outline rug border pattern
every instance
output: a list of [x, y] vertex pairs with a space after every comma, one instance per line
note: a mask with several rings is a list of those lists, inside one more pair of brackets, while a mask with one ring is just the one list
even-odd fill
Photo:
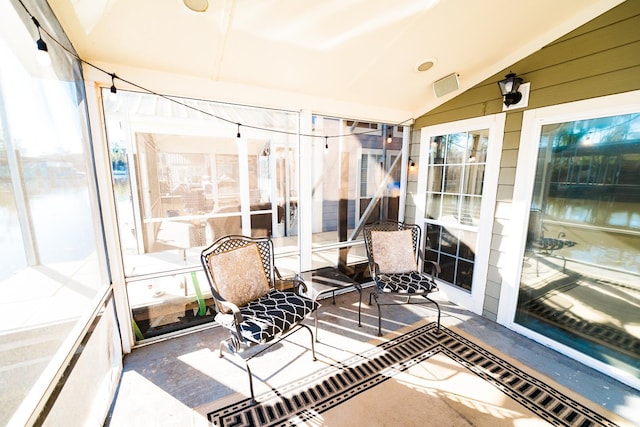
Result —
[[503, 393], [552, 425], [575, 427], [603, 426], [614, 427], [615, 423], [462, 336], [442, 325], [438, 331], [435, 323], [428, 323], [339, 363], [332, 365], [257, 397], [258, 403], [252, 406], [248, 398], [208, 413], [207, 417], [211, 426], [292, 426], [311, 419], [328, 410], [393, 377], [396, 372], [401, 372], [439, 353], [446, 355], [470, 371], [496, 387]]

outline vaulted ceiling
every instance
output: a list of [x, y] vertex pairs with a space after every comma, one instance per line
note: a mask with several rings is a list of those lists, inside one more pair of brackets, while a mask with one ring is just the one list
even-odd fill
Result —
[[[278, 95], [255, 100], [255, 104], [292, 109], [305, 108], [342, 111], [353, 111], [352, 117], [375, 116], [380, 110], [398, 118], [416, 117], [500, 71], [618, 4], [621, 0], [338, 0], [209, 0], [206, 12], [198, 13], [188, 10], [181, 0], [48, 0], [80, 57], [89, 62], [109, 65], [110, 71], [127, 78], [127, 70], [136, 69], [182, 76], [215, 88], [205, 97], [215, 100], [251, 103], [251, 95], [266, 91]], [[433, 82], [454, 73], [458, 75], [460, 89], [439, 98], [434, 95]], [[417, 65], [430, 60], [434, 65], [426, 71], [417, 71]], [[180, 93], [180, 82], [173, 82], [172, 91]], [[144, 73], [136, 73], [137, 83], [144, 85], [139, 80]], [[238, 99], [229, 94], [232, 86]]]

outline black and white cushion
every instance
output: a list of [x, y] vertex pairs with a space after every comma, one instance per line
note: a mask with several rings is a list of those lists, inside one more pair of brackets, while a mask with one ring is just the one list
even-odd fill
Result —
[[[239, 324], [240, 332], [245, 340], [259, 344], [263, 344], [280, 336], [294, 325], [300, 322], [308, 315], [317, 309], [320, 304], [310, 299], [291, 292], [272, 290], [263, 296], [239, 308], [244, 320]], [[234, 314], [218, 313], [214, 319], [225, 327], [235, 331]]]
[[389, 293], [412, 294], [416, 294], [433, 292], [438, 290], [437, 286], [428, 275], [420, 273], [416, 271], [409, 271], [411, 272], [399, 273], [379, 273], [376, 278], [376, 284], [380, 292]]

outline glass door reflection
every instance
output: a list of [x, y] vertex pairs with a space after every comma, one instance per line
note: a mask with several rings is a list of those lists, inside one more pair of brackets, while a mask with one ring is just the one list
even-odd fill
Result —
[[525, 253], [523, 261], [516, 318], [517, 323], [601, 361], [630, 373], [636, 377], [640, 376], [640, 319], [638, 315], [640, 304], [640, 173], [640, 113], [546, 125], [542, 127]]

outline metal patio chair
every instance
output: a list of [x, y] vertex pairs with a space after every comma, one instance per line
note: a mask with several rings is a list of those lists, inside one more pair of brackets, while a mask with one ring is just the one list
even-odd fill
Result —
[[[223, 357], [223, 348], [243, 360], [248, 374], [252, 403], [255, 402], [252, 376], [249, 361], [292, 333], [302, 328], [307, 329], [311, 336], [311, 348], [313, 360], [316, 360], [313, 332], [303, 321], [319, 307], [318, 303], [300, 294], [306, 287], [305, 283], [296, 279], [289, 280], [290, 291], [281, 291], [279, 274], [274, 264], [274, 246], [270, 238], [254, 238], [237, 235], [229, 235], [219, 239], [201, 252], [201, 260], [218, 312], [214, 319], [229, 331], [231, 336], [220, 343], [219, 356]], [[241, 357], [242, 351], [254, 345], [266, 345], [261, 350], [246, 358]]]
[[[439, 305], [433, 300], [428, 295], [439, 290], [435, 280], [440, 271], [440, 267], [436, 262], [424, 260], [419, 249], [421, 230], [417, 225], [391, 221], [386, 221], [364, 227], [364, 237], [370, 272], [372, 278], [375, 284], [375, 290], [369, 294], [369, 305], [373, 296], [378, 309], [378, 336], [381, 336], [381, 306], [396, 304], [420, 304], [431, 303], [435, 305], [438, 313], [437, 327], [439, 331], [441, 313]], [[428, 264], [431, 270], [428, 274], [421, 271], [423, 262]], [[406, 300], [398, 300], [398, 297], [406, 297]]]

